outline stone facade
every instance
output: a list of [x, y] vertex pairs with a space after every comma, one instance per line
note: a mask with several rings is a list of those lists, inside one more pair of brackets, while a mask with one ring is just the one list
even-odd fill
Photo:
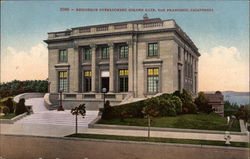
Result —
[[[62, 88], [64, 89], [63, 96], [65, 102], [81, 100], [102, 101], [103, 97], [101, 90], [104, 87], [108, 89], [107, 97], [115, 103], [119, 103], [128, 95], [134, 98], [142, 98], [149, 97], [158, 93], [171, 93], [177, 90], [186, 89], [196, 95], [198, 88], [198, 58], [200, 55], [197, 48], [191, 40], [173, 20], [162, 20], [159, 18], [149, 19], [145, 16], [143, 20], [132, 21], [99, 25], [72, 28], [65, 31], [48, 33], [48, 39], [44, 41], [48, 44], [49, 60], [49, 80], [51, 93], [57, 93]], [[59, 72], [67, 72], [63, 76]], [[106, 52], [108, 52], [108, 56], [106, 58]], [[66, 60], [62, 60], [65, 56]], [[65, 51], [66, 55], [62, 52]]]

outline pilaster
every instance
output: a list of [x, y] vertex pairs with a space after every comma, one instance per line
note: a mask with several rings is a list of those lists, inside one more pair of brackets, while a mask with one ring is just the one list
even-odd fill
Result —
[[91, 62], [91, 70], [92, 74], [91, 79], [91, 90], [92, 92], [96, 92], [96, 81], [95, 83], [96, 79], [96, 45], [92, 45], [90, 46], [91, 48], [92, 53]]

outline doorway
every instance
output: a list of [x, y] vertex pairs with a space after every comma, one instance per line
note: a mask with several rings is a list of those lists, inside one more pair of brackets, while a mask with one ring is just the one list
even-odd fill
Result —
[[101, 80], [101, 88], [106, 88], [108, 93], [109, 89], [109, 77], [102, 77]]

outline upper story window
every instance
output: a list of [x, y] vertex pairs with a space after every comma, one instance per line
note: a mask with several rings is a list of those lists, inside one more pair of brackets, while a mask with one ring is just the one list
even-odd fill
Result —
[[128, 46], [126, 45], [122, 46], [120, 46], [119, 51], [119, 58], [128, 58]]
[[101, 51], [101, 58], [104, 59], [108, 59], [109, 57], [109, 48], [107, 47], [103, 47]]
[[149, 57], [153, 56], [157, 56], [158, 54], [158, 43], [149, 43], [148, 46], [148, 56], [151, 56]]
[[92, 54], [91, 48], [85, 48], [84, 55], [84, 60], [91, 60]]
[[119, 70], [119, 91], [122, 92], [127, 92], [128, 90], [128, 70], [126, 69], [123, 69]]
[[67, 62], [68, 60], [67, 50], [60, 50], [59, 53], [59, 62]]

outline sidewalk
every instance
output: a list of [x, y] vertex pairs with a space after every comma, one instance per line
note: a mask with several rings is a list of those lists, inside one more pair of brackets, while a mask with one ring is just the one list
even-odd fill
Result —
[[[58, 137], [62, 137], [67, 135], [72, 134], [76, 131], [74, 126], [58, 125], [33, 124], [1, 124], [0, 126], [1, 130], [0, 133], [3, 134], [27, 135], [42, 136]], [[155, 131], [151, 131], [151, 137], [173, 138], [184, 139], [188, 139], [209, 140], [217, 140], [224, 141], [224, 134], [213, 134], [203, 133], [171, 132]], [[100, 129], [81, 127], [82, 126], [78, 127], [78, 133], [99, 134], [111, 135], [130, 136], [142, 136], [147, 137], [147, 131], [145, 130], [132, 130], [110, 129]], [[238, 135], [231, 135], [231, 141], [244, 142], [248, 142], [249, 138], [246, 134], [246, 136]]]

